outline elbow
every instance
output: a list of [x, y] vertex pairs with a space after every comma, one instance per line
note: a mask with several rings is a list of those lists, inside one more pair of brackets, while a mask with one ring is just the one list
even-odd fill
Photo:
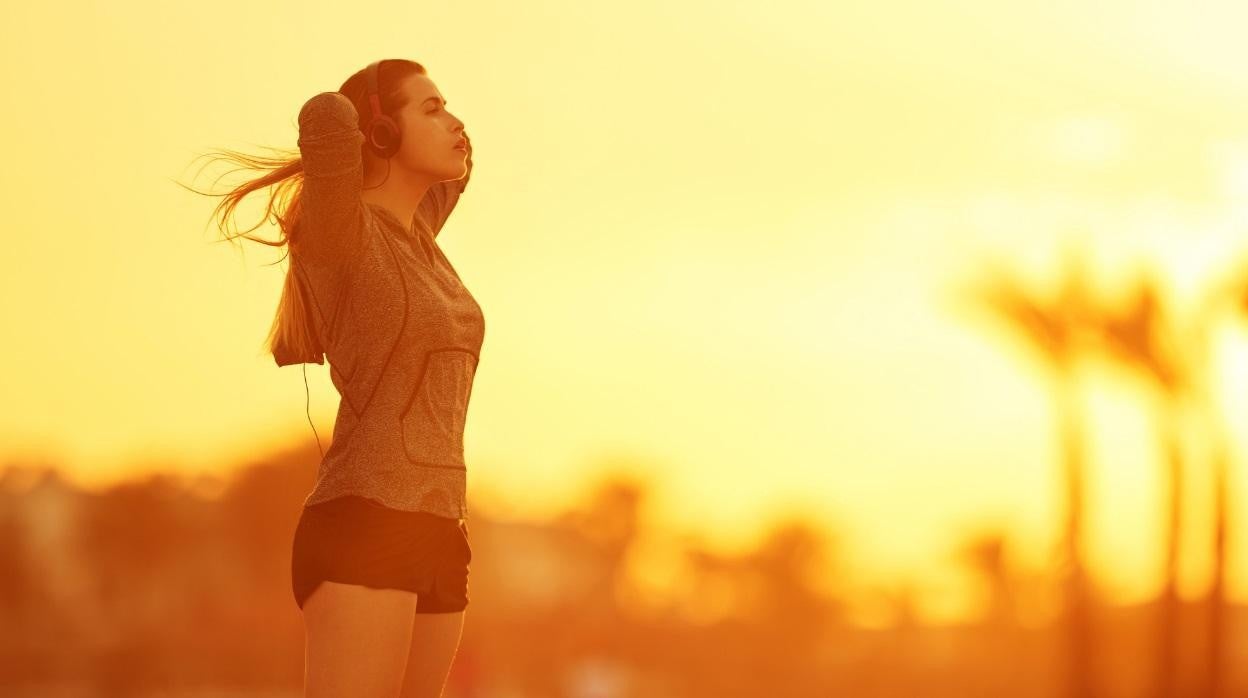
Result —
[[299, 112], [298, 121], [301, 138], [305, 136], [311, 137], [345, 129], [358, 129], [358, 114], [352, 102], [344, 95], [339, 92], [321, 92], [306, 101]]

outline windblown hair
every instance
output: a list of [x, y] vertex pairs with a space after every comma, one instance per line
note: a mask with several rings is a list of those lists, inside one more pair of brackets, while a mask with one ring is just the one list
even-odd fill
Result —
[[[297, 248], [300, 234], [299, 219], [304, 170], [299, 149], [268, 148], [274, 155], [254, 155], [223, 148], [210, 151], [214, 161], [224, 159], [239, 165], [228, 172], [247, 170], [262, 173], [222, 193], [202, 192], [186, 187], [195, 193], [223, 197], [212, 213], [224, 235], [223, 241], [233, 241], [240, 237], [271, 247], [287, 247], [288, 253]], [[323, 363], [323, 350], [309, 319], [308, 306], [303, 286], [298, 282], [293, 259], [288, 265], [281, 297], [263, 349], [273, 355], [279, 366], [295, 363]], [[426, 75], [427, 71], [419, 62], [403, 59], [386, 59], [377, 67], [381, 109], [403, 127], [399, 111], [408, 100], [401, 84], [413, 74]], [[247, 231], [230, 233], [229, 224], [237, 205], [250, 193], [271, 187], [264, 217]], [[367, 125], [371, 110], [367, 98], [367, 79], [363, 68], [348, 77], [338, 90], [352, 102], [358, 114], [361, 132]], [[249, 235], [269, 220], [279, 225], [280, 237], [275, 241]], [[365, 156], [366, 143], [362, 146], [363, 178], [368, 179], [380, 161]]]

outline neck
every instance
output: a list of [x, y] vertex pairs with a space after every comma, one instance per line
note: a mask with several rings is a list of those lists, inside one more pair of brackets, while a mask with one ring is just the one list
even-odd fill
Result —
[[428, 190], [431, 184], [394, 165], [392, 160], [389, 175], [381, 185], [377, 187], [377, 182], [385, 175], [386, 167], [383, 162], [374, 182], [366, 179], [361, 197], [365, 203], [379, 205], [391, 213], [410, 231], [414, 225], [413, 220], [420, 202]]

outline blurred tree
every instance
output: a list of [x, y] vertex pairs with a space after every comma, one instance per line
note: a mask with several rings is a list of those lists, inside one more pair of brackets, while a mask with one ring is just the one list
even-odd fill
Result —
[[1005, 557], [1006, 543], [1005, 534], [997, 529], [977, 533], [962, 543], [956, 552], [963, 564], [980, 580], [985, 590], [986, 602], [983, 623], [995, 633], [1008, 633], [1016, 624], [1015, 612], [1016, 606], [1013, 591], [1014, 586]]
[[1213, 354], [1213, 336], [1224, 313], [1228, 313], [1234, 318], [1248, 317], [1248, 263], [1241, 261], [1226, 274], [1209, 285], [1196, 308], [1190, 334], [1192, 391], [1210, 434], [1213, 489], [1213, 571], [1207, 602], [1208, 623], [1201, 685], [1197, 686], [1197, 694], [1218, 698], [1230, 695], [1226, 672], [1226, 623], [1229, 612], [1227, 590], [1229, 570], [1228, 549], [1228, 531], [1231, 508], [1229, 481], [1231, 453], [1227, 426], [1221, 416], [1213, 390], [1212, 367], [1216, 365], [1216, 358]]
[[823, 630], [841, 619], [842, 607], [822, 592], [821, 576], [837, 572], [827, 536], [809, 521], [795, 518], [774, 523], [757, 549], [745, 557], [745, 563], [760, 574], [759, 594], [753, 609], [760, 623], [775, 623], [786, 636], [794, 653], [810, 653]]
[[1066, 603], [1065, 633], [1066, 637], [1067, 689], [1064, 693], [1072, 698], [1089, 698], [1093, 695], [1088, 576], [1080, 548], [1083, 539], [1085, 470], [1084, 439], [1077, 387], [1077, 367], [1086, 348], [1083, 337], [1096, 312], [1086, 281], [1086, 274], [1080, 255], [1068, 251], [1061, 285], [1055, 297], [1049, 298], [1034, 292], [1002, 263], [990, 263], [981, 277], [959, 292], [959, 298], [967, 302], [963, 307], [978, 311], [987, 311], [993, 320], [1002, 322], [1051, 375], [1055, 396], [1064, 490], [1065, 518], [1062, 525], [1062, 565]]
[[1151, 685], [1157, 698], [1172, 698], [1179, 693], [1177, 670], [1180, 633], [1179, 601], [1177, 589], [1181, 552], [1181, 538], [1184, 527], [1185, 472], [1181, 430], [1184, 400], [1197, 382], [1191, 374], [1193, 363], [1183, 355], [1184, 343], [1175, 319], [1162, 303], [1162, 290], [1156, 274], [1146, 269], [1133, 280], [1123, 301], [1108, 304], [1099, 312], [1096, 325], [1098, 344], [1109, 358], [1128, 368], [1154, 389], [1157, 400], [1157, 431], [1164, 456], [1162, 481], [1169, 485], [1164, 523], [1166, 532], [1163, 583], [1160, 604], [1161, 617], [1156, 640], [1156, 655], [1152, 664], [1155, 674]]

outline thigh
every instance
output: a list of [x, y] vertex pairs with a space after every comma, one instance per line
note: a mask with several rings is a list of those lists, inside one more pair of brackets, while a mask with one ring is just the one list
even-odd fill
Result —
[[323, 580], [304, 603], [303, 611], [306, 633], [305, 668], [305, 698], [328, 698], [348, 695], [369, 698], [398, 696], [402, 683], [412, 635], [411, 620], [415, 614], [417, 594], [399, 589], [378, 589], [357, 585]]
[[414, 613], [409, 652], [407, 659], [401, 698], [440, 698], [452, 664], [459, 647], [466, 611], [460, 611], [431, 613]]
[[426, 593], [420, 596], [413, 621], [411, 639], [401, 698], [440, 698], [452, 664], [459, 648], [468, 600], [467, 581], [471, 553], [466, 522], [446, 521], [440, 526], [445, 533], [439, 537], [435, 582]]

